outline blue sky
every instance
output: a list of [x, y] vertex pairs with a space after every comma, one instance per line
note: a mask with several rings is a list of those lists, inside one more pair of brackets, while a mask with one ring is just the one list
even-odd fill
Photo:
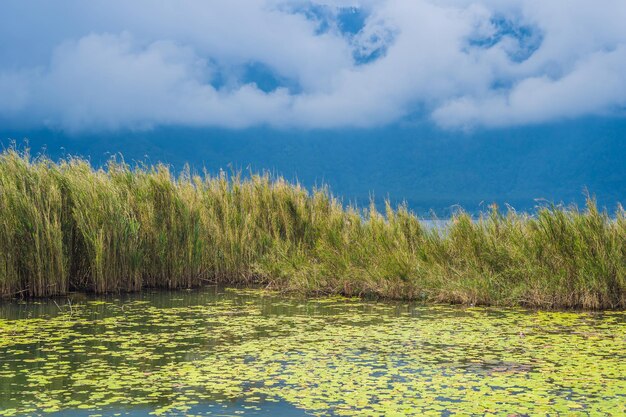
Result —
[[448, 132], [514, 127], [588, 117], [623, 118], [626, 101], [626, 2], [619, 0], [590, 1], [574, 0], [400, 0], [324, 1], [232, 0], [227, 1], [79, 0], [35, 1], [3, 0], [0, 4], [0, 39], [0, 125], [13, 128], [48, 128], [75, 133], [101, 131], [144, 130], [162, 126], [212, 127], [240, 129], [262, 126], [297, 129], [370, 128], [421, 120]]

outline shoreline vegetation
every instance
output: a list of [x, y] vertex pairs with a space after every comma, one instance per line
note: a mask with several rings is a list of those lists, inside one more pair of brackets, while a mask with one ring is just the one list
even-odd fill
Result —
[[303, 187], [269, 175], [192, 175], [188, 169], [176, 178], [165, 165], [132, 167], [114, 159], [103, 169], [94, 169], [86, 160], [72, 157], [58, 162], [10, 149], [0, 153], [0, 297], [48, 297], [79, 290], [98, 293], [136, 291], [146, 288], [192, 288], [208, 283], [233, 284], [262, 284], [279, 291], [367, 296], [435, 302], [549, 308], [626, 309], [626, 212], [619, 206], [614, 217], [598, 209], [591, 198], [585, 208], [550, 206], [540, 208], [532, 215], [494, 207], [476, 220], [460, 210], [444, 228], [428, 228], [404, 206], [379, 212], [373, 204], [367, 209], [346, 208], [325, 187], [309, 192]]

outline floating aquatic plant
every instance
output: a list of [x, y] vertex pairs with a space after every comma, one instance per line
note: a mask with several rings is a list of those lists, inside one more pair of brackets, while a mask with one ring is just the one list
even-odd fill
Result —
[[297, 410], [318, 416], [408, 415], [624, 415], [626, 411], [626, 313], [540, 312], [517, 309], [467, 308], [369, 302], [339, 297], [314, 299], [278, 298], [272, 293], [230, 290], [213, 296], [202, 293], [171, 296], [163, 293], [138, 298], [78, 303], [69, 309], [55, 309], [27, 318], [0, 318], [0, 416], [63, 414], [71, 410], [86, 410], [89, 414], [116, 415], [144, 410], [157, 415], [258, 415], [268, 405], [276, 404], [275, 413]]

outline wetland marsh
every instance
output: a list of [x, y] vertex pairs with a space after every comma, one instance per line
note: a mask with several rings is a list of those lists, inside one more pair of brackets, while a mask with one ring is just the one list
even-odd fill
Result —
[[3, 302], [0, 306], [0, 416], [107, 416], [188, 415], [235, 416], [240, 415], [323, 416], [494, 415], [513, 416], [536, 415], [624, 415], [626, 411], [626, 312], [545, 312], [511, 308], [462, 307], [374, 301], [336, 296], [324, 298], [288, 297], [264, 290], [209, 287], [195, 291], [159, 291], [110, 296], [71, 295], [53, 300]]
[[613, 215], [596, 205], [591, 197], [584, 209], [547, 204], [530, 213], [518, 213], [512, 207], [502, 212], [496, 205], [476, 218], [460, 209], [442, 228], [427, 225], [405, 205], [393, 209], [388, 202], [382, 214], [373, 203], [368, 209], [345, 205], [324, 187], [312, 191], [269, 174], [242, 176], [238, 174], [196, 175], [188, 169], [176, 177], [167, 165], [131, 166], [113, 158], [105, 168], [96, 169], [86, 160], [72, 157], [56, 162], [10, 149], [0, 154], [0, 297], [49, 297], [80, 291], [105, 294], [136, 291], [148, 288], [183, 289], [200, 287], [208, 283], [244, 285], [259, 284], [281, 291], [312, 295], [347, 295], [477, 305], [522, 306], [546, 309], [575, 308], [600, 309], [626, 309], [626, 213], [620, 205]]

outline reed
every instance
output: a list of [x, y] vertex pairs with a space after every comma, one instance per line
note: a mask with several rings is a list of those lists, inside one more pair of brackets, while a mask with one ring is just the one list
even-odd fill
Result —
[[175, 177], [166, 165], [131, 167], [122, 160], [112, 160], [105, 168], [95, 169], [84, 159], [70, 158], [57, 162], [9, 149], [0, 154], [0, 296], [52, 296], [78, 290], [98, 293], [139, 290], [146, 287], [191, 288], [207, 283], [264, 284], [279, 290], [313, 293], [334, 293], [471, 304], [521, 305], [545, 308], [626, 308], [626, 214], [620, 206], [614, 218], [599, 210], [590, 198], [585, 208], [544, 206], [532, 215], [494, 208], [476, 220], [460, 210], [443, 229], [428, 228], [404, 206], [379, 212], [373, 204], [368, 209], [346, 208], [325, 187], [309, 192], [301, 186], [264, 174], [243, 178], [239, 175], [193, 175], [188, 168]]

